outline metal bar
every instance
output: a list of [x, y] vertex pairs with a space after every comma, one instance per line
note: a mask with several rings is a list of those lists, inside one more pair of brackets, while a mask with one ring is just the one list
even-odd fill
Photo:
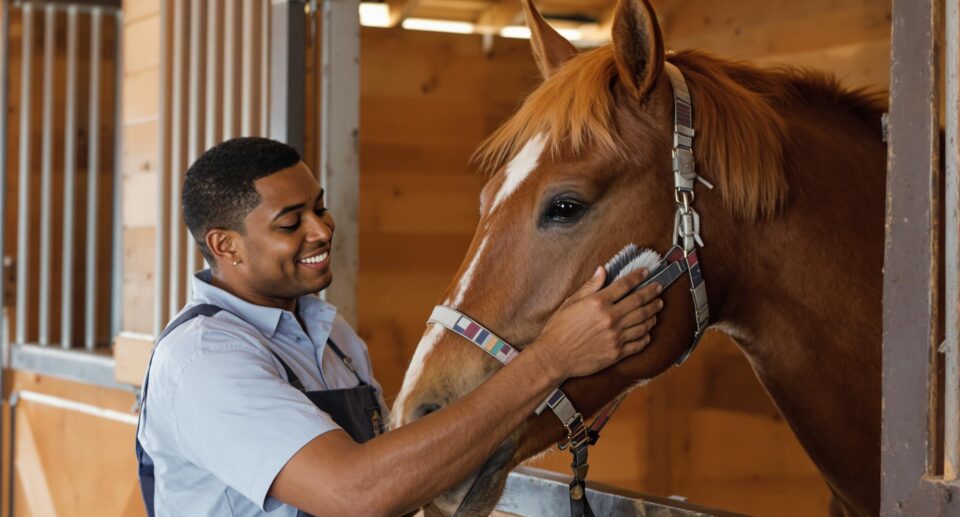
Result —
[[64, 183], [63, 200], [64, 200], [61, 274], [62, 278], [61, 291], [61, 336], [60, 340], [62, 348], [69, 348], [73, 340], [73, 286], [75, 229], [76, 191], [76, 144], [77, 64], [79, 15], [77, 9], [69, 9], [68, 14], [66, 89], [64, 144]]
[[[190, 34], [189, 67], [187, 164], [192, 164], [199, 156], [202, 151], [204, 132], [204, 124], [208, 121], [204, 120], [204, 94], [203, 89], [206, 82], [204, 75], [205, 65], [203, 30], [205, 26], [204, 11], [204, 0], [191, 0], [189, 30]], [[184, 280], [184, 293], [187, 298], [191, 298], [192, 284], [192, 275], [200, 269], [197, 259], [197, 254], [189, 231], [184, 231], [184, 248], [187, 259]]]
[[30, 213], [30, 158], [31, 98], [32, 84], [31, 64], [33, 48], [33, 6], [27, 3], [22, 10], [22, 24], [21, 91], [20, 102], [21, 106], [19, 159], [20, 165], [18, 190], [17, 275], [17, 287], [16, 342], [21, 343], [27, 341], [27, 317], [29, 272], [28, 267], [30, 258], [28, 229]]
[[172, 31], [171, 0], [161, 0], [160, 20], [161, 26], [161, 44], [164, 48], [160, 51], [158, 125], [158, 163], [157, 186], [158, 196], [155, 256], [154, 270], [155, 268], [153, 334], [158, 337], [167, 321], [168, 289], [169, 276], [167, 254], [169, 247], [168, 213], [170, 196], [168, 174], [170, 166], [169, 156], [170, 146], [170, 101], [169, 94], [171, 83], [169, 43]]
[[958, 42], [960, 35], [960, 0], [946, 0], [946, 119], [945, 123], [946, 149], [946, 272], [946, 330], [945, 383], [944, 480], [957, 480], [960, 469], [960, 381], [960, 141], [958, 137], [960, 129], [960, 49]]
[[939, 97], [937, 76], [939, 0], [894, 0], [889, 131], [883, 309], [883, 386], [881, 450], [882, 477], [881, 512], [885, 515], [913, 515], [906, 503], [920, 479], [933, 473], [936, 424], [934, 368], [937, 347], [939, 242], [937, 212], [939, 193]]
[[223, 141], [239, 136], [239, 127], [237, 115], [239, 111], [238, 80], [238, 26], [240, 21], [239, 17], [238, 2], [234, 0], [224, 0], [224, 47], [223, 62], [224, 66], [223, 73]]
[[[527, 467], [520, 467], [509, 474], [503, 496], [498, 503], [496, 509], [511, 515], [526, 517], [538, 517], [546, 515], [561, 515], [569, 513], [569, 489], [571, 477], [545, 470]], [[632, 517], [642, 515], [666, 517], [733, 517], [741, 515], [730, 512], [696, 505], [671, 498], [664, 498], [621, 489], [591, 482], [588, 486], [586, 494], [595, 514], [610, 517]]]
[[[332, 250], [332, 259], [338, 266], [338, 281], [323, 292], [338, 308], [338, 313], [353, 325], [357, 324], [356, 292], [359, 258], [358, 235], [359, 179], [359, 119], [360, 43], [359, 0], [324, 0], [323, 7], [322, 51], [323, 58], [321, 92], [323, 105], [320, 134], [321, 138], [321, 182], [328, 198], [337, 200], [330, 208], [336, 222], [339, 244]], [[302, 115], [297, 115], [302, 124]]]
[[173, 318], [179, 311], [183, 302], [181, 290], [184, 274], [183, 251], [184, 233], [180, 215], [180, 195], [185, 157], [184, 152], [184, 116], [185, 48], [188, 26], [186, 0], [174, 0], [172, 85], [171, 162], [169, 172], [170, 201], [169, 210], [170, 252], [170, 273], [168, 318]]
[[[0, 60], [0, 106], [9, 106], [9, 67], [10, 47], [9, 43], [10, 35], [10, 10], [7, 0], [0, 0]], [[0, 113], [0, 172], [0, 213], [6, 219], [7, 197], [8, 159], [8, 139], [9, 113], [7, 109], [2, 109]], [[4, 349], [0, 351], [0, 386], [3, 386], [3, 370], [7, 363], [7, 337], [9, 330], [7, 326], [9, 321], [6, 302], [5, 282], [0, 279], [0, 342]], [[0, 274], [6, 277], [5, 243], [6, 235], [6, 220], [0, 220]]]
[[40, 255], [39, 288], [39, 324], [38, 341], [41, 346], [49, 346], [50, 323], [51, 241], [53, 154], [53, 94], [54, 76], [56, 12], [52, 4], [47, 4], [45, 8], [44, 27], [44, 57], [43, 70], [41, 184], [40, 217]]
[[260, 0], [261, 11], [260, 16], [261, 25], [260, 30], [261, 34], [260, 43], [260, 95], [259, 101], [260, 111], [259, 120], [260, 124], [259, 135], [266, 137], [269, 133], [269, 93], [270, 83], [268, 70], [270, 70], [269, 60], [270, 56], [270, 4], [269, 0]]
[[[0, 215], [0, 282], [0, 429], [3, 429], [2, 395], [5, 384], [4, 371], [9, 363], [7, 355], [9, 339], [7, 338], [9, 330], [7, 326], [9, 320], [5, 300], [4, 280], [6, 279], [5, 241], [6, 237], [6, 206], [8, 167], [8, 132], [9, 116], [8, 109], [1, 109], [0, 114]], [[10, 9], [7, 0], [0, 0], [0, 106], [8, 106], [9, 97]], [[3, 444], [0, 440], [0, 483], [2, 483], [2, 456]], [[12, 472], [9, 472], [10, 479], [14, 477]], [[12, 439], [13, 433], [11, 429], [10, 434]]]
[[117, 382], [115, 378], [115, 359], [107, 353], [89, 352], [81, 348], [66, 350], [55, 347], [40, 347], [35, 344], [28, 343], [12, 347], [11, 360], [11, 368], [74, 381], [122, 391], [136, 391], [135, 387]]
[[243, 26], [242, 57], [242, 74], [241, 89], [242, 107], [241, 132], [242, 136], [250, 136], [255, 135], [259, 128], [257, 117], [260, 108], [255, 104], [259, 97], [259, 80], [258, 76], [259, 72], [260, 57], [257, 52], [260, 35], [260, 24], [256, 18], [259, 11], [256, 7], [257, 0], [243, 0], [242, 7]]
[[96, 9], [121, 9], [123, 0], [30, 0], [25, 1], [14, 1], [13, 5], [18, 7], [28, 4], [34, 4], [40, 7], [46, 4], [53, 5], [58, 8], [75, 7], [79, 9], [89, 10]]
[[88, 140], [86, 245], [85, 314], [85, 348], [92, 351], [96, 345], [97, 331], [97, 270], [99, 266], [97, 259], [97, 242], [99, 170], [99, 131], [102, 17], [100, 10], [94, 10], [91, 16], [89, 117]]
[[270, 77], [270, 137], [293, 146], [302, 154], [304, 147], [304, 123], [303, 110], [305, 95], [304, 77], [305, 17], [303, 0], [275, 0], [271, 7]]
[[222, 125], [222, 112], [221, 95], [223, 86], [221, 60], [223, 48], [222, 35], [222, 18], [223, 6], [221, 0], [209, 0], [207, 5], [208, 9], [206, 39], [207, 67], [206, 71], [207, 79], [206, 99], [205, 106], [206, 110], [205, 141], [204, 148], [208, 149], [219, 143]]
[[123, 170], [123, 71], [123, 10], [118, 10], [114, 16], [115, 29], [114, 104], [114, 148], [112, 189], [113, 195], [112, 264], [110, 341], [119, 334], [122, 326], [123, 310], [123, 273], [124, 269], [123, 252], [124, 242], [122, 214], [123, 209], [122, 194]]

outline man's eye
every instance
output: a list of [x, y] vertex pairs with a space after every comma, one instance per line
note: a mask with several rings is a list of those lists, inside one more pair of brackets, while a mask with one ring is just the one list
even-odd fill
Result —
[[571, 223], [576, 221], [583, 215], [586, 210], [586, 206], [578, 201], [568, 198], [558, 198], [553, 201], [544, 215], [547, 222], [564, 223]]
[[282, 226], [278, 227], [282, 230], [287, 231], [293, 231], [297, 229], [300, 225], [300, 221], [298, 221], [290, 225]]
[[322, 207], [320, 208], [315, 209], [315, 214], [322, 217], [324, 215], [328, 212], [328, 208]]

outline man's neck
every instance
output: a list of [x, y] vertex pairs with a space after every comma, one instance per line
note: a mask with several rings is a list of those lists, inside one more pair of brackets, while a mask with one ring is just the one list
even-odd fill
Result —
[[220, 288], [241, 299], [250, 303], [261, 306], [278, 308], [292, 312], [296, 314], [297, 298], [276, 298], [262, 295], [252, 289], [246, 288], [244, 284], [217, 270], [213, 270], [211, 277], [211, 284], [216, 287]]

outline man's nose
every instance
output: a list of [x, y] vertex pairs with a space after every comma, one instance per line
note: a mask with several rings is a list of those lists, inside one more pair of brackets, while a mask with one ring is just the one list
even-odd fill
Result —
[[315, 215], [307, 221], [308, 240], [313, 241], [329, 241], [332, 236], [332, 228], [319, 216]]

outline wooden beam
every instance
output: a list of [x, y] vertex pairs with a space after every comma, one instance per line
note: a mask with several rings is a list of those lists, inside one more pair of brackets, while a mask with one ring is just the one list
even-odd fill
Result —
[[411, 15], [415, 11], [421, 0], [387, 0], [390, 21], [389, 26], [394, 27], [400, 25], [402, 21]]
[[497, 34], [505, 26], [517, 23], [521, 17], [522, 5], [520, 0], [500, 0], [480, 15], [475, 25], [475, 30], [480, 33]]

